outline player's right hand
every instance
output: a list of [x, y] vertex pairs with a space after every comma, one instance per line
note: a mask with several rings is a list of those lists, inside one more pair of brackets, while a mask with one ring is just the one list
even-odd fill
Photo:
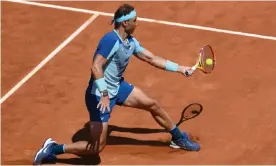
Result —
[[98, 110], [100, 107], [100, 111], [102, 111], [104, 113], [107, 108], [108, 112], [110, 112], [110, 101], [109, 96], [102, 96], [97, 106]]
[[184, 76], [189, 77], [193, 74], [193, 72], [191, 68], [192, 67], [188, 67], [180, 66], [179, 69], [180, 67], [180, 71]]

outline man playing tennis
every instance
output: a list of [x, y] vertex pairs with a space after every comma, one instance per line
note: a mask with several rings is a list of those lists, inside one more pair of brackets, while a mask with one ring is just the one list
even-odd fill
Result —
[[85, 95], [86, 103], [90, 116], [90, 122], [89, 126], [90, 130], [90, 142], [82, 141], [70, 144], [58, 144], [50, 138], [45, 141], [43, 147], [35, 154], [34, 164], [39, 164], [46, 160], [54, 160], [57, 155], [67, 153], [78, 155], [92, 155], [100, 153], [104, 149], [106, 142], [108, 123], [112, 110], [115, 105], [119, 105], [141, 109], [149, 111], [156, 122], [172, 135], [171, 144], [169, 145], [173, 148], [179, 148], [190, 151], [197, 151], [201, 148], [198, 144], [189, 139], [186, 133], [181, 133], [179, 129], [172, 120], [167, 113], [156, 100], [151, 98], [140, 89], [126, 82], [122, 77], [132, 55], [134, 55], [140, 59], [158, 68], [168, 71], [181, 73], [185, 76], [191, 76], [190, 68], [182, 66], [170, 61], [154, 55], [148, 50], [142, 47], [136, 39], [131, 35], [134, 31], [137, 25], [136, 20], [137, 20], [136, 13], [133, 7], [127, 4], [124, 4], [115, 12], [113, 21], [114, 25], [114, 30], [104, 35], [100, 41], [94, 55], [91, 70], [92, 72], [88, 87]]

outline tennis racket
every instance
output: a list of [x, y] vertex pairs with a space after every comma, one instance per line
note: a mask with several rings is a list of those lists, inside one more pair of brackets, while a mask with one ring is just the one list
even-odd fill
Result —
[[[206, 74], [210, 74], [214, 69], [216, 65], [216, 58], [213, 49], [210, 45], [204, 45], [200, 50], [198, 58], [196, 64], [191, 68], [191, 72], [193, 72], [197, 69], [201, 70], [202, 72]], [[185, 73], [188, 74], [190, 73]], [[187, 72], [189, 72], [188, 70]]]

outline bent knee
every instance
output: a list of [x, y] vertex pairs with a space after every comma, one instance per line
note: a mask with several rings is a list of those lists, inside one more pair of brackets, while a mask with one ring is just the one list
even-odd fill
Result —
[[90, 155], [91, 154], [97, 154], [101, 152], [105, 147], [106, 143], [107, 131], [108, 125], [107, 123], [97, 122], [90, 122], [90, 137], [91, 135], [90, 143], [90, 147], [88, 147]]
[[88, 154], [91, 155], [96, 155], [100, 153], [104, 150], [106, 144], [105, 143], [101, 143], [98, 145], [91, 145], [91, 147], [89, 149]]
[[101, 142], [98, 149], [98, 153], [102, 152], [104, 149], [106, 145], [106, 141], [102, 142]]

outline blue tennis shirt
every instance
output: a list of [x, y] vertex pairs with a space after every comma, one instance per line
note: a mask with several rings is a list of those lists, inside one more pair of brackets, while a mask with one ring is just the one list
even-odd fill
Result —
[[[112, 31], [107, 33], [102, 37], [94, 54], [94, 59], [97, 54], [99, 54], [108, 60], [106, 64], [105, 64], [103, 68], [104, 76], [106, 82], [109, 95], [110, 99], [116, 96], [118, 92], [120, 84], [120, 81], [129, 62], [131, 56], [143, 51], [144, 49], [140, 44], [133, 36], [129, 35], [128, 36], [125, 43], [119, 35], [116, 30]], [[91, 89], [91, 94], [96, 94], [94, 95], [100, 96], [100, 93], [96, 86], [95, 82], [93, 80], [92, 91]]]

